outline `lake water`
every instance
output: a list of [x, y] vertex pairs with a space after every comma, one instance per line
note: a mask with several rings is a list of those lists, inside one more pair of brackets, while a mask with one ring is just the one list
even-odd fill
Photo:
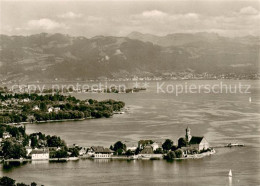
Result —
[[[81, 146], [102, 145], [107, 147], [119, 140], [129, 143], [136, 143], [141, 139], [151, 139], [157, 141], [163, 141], [169, 137], [176, 143], [179, 137], [185, 136], [185, 128], [189, 126], [193, 136], [205, 136], [212, 146], [224, 145], [231, 142], [246, 144], [244, 148], [216, 148], [217, 154], [198, 160], [186, 160], [170, 162], [162, 161], [144, 161], [139, 160], [131, 161], [107, 160], [80, 160], [75, 162], [59, 163], [38, 162], [28, 163], [23, 165], [1, 166], [0, 176], [5, 175], [26, 183], [34, 181], [40, 184], [49, 185], [152, 185], [250, 185], [260, 185], [260, 108], [260, 88], [259, 81], [243, 81], [225, 80], [224, 83], [234, 87], [240, 82], [245, 85], [251, 84], [250, 93], [184, 93], [177, 96], [173, 93], [157, 93], [157, 82], [150, 82], [147, 90], [142, 92], [130, 94], [74, 94], [77, 98], [84, 99], [93, 98], [99, 100], [111, 98], [124, 101], [129, 111], [124, 114], [114, 116], [108, 119], [96, 119], [81, 121], [49, 123], [27, 125], [27, 133], [40, 132], [47, 134], [60, 136], [70, 145], [75, 143]], [[188, 85], [193, 84], [197, 85], [206, 84], [215, 85], [221, 81], [204, 81], [187, 81]], [[167, 84], [186, 84], [186, 81], [168, 81]], [[230, 168], [234, 177], [230, 180], [227, 175]], [[253, 100], [250, 104], [249, 97]]]

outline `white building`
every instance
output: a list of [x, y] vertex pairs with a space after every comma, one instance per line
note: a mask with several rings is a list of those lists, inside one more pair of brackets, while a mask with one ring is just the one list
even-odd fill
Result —
[[193, 149], [197, 149], [199, 151], [203, 150], [207, 150], [209, 148], [209, 144], [207, 140], [206, 141], [205, 137], [198, 137], [192, 136], [192, 137], [189, 143], [191, 148]]
[[47, 149], [35, 149], [31, 151], [31, 156], [32, 160], [48, 160], [49, 158], [49, 150]]
[[186, 129], [186, 133], [185, 138], [188, 143], [188, 145], [187, 147], [183, 147], [182, 149], [184, 152], [184, 154], [188, 154], [193, 152], [194, 151], [200, 152], [199, 151], [210, 149], [209, 148], [210, 146], [208, 142], [204, 136], [192, 136], [191, 134], [191, 130], [188, 126]]
[[29, 146], [27, 146], [25, 147], [26, 151], [26, 156], [27, 156], [32, 152], [32, 148]]
[[9, 132], [4, 132], [3, 135], [3, 139], [7, 139], [12, 137], [11, 133], [10, 135]]
[[51, 113], [52, 112], [56, 112], [56, 114], [59, 110], [60, 112], [60, 107], [50, 107], [49, 109], [48, 107], [48, 112]]
[[30, 99], [28, 98], [26, 98], [21, 101], [25, 103], [31, 102], [30, 101]]
[[54, 109], [54, 113], [55, 111], [56, 113], [60, 111], [60, 107], [55, 107]]
[[79, 155], [81, 156], [85, 154], [86, 154], [86, 148], [81, 148], [79, 151]]
[[137, 147], [137, 145], [130, 144], [126, 144], [126, 151], [130, 150], [130, 151], [134, 152], [132, 151], [136, 151]]
[[153, 142], [155, 143], [151, 144], [151, 146], [153, 149], [153, 151], [158, 150], [156, 149], [162, 148], [162, 143], [157, 142]]
[[99, 159], [104, 159], [111, 158], [113, 154], [113, 151], [107, 148], [105, 148], [101, 146], [92, 146], [89, 151], [88, 154], [93, 153], [94, 158]]
[[49, 107], [51, 108], [48, 108], [48, 112], [50, 113], [53, 112], [53, 107]]
[[36, 104], [33, 108], [34, 111], [40, 110], [40, 109]]

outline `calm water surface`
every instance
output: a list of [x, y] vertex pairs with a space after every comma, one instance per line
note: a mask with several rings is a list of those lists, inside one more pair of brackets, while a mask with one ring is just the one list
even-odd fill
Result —
[[[260, 101], [260, 90], [259, 81], [241, 81], [242, 83], [251, 85], [250, 94], [233, 93], [212, 94], [201, 93], [197, 94], [188, 93], [179, 95], [156, 93], [156, 82], [150, 83], [147, 91], [131, 94], [74, 94], [81, 99], [93, 98], [99, 100], [111, 98], [124, 101], [129, 111], [122, 115], [117, 115], [108, 119], [97, 119], [73, 122], [37, 124], [27, 125], [27, 133], [40, 132], [48, 134], [61, 136], [70, 145], [74, 143], [84, 146], [99, 145], [109, 146], [119, 140], [135, 144], [139, 139], [151, 139], [159, 141], [169, 138], [176, 142], [179, 137], [184, 136], [186, 126], [190, 127], [193, 135], [204, 135], [212, 146], [223, 145], [230, 142], [246, 144], [245, 148], [218, 148], [215, 155], [198, 160], [187, 160], [170, 162], [162, 161], [143, 161], [139, 160], [133, 161], [103, 160], [80, 160], [75, 162], [59, 163], [38, 162], [21, 165], [12, 165], [2, 166], [0, 176], [5, 175], [27, 183], [34, 181], [40, 184], [51, 185], [156, 185], [260, 185], [260, 115], [259, 111]], [[188, 81], [188, 84], [216, 84], [220, 81]], [[234, 175], [232, 181], [226, 176], [231, 168]], [[238, 81], [223, 81], [233, 86], [238, 85]], [[184, 82], [172, 81], [167, 83], [175, 84]], [[247, 100], [252, 97], [252, 103]]]

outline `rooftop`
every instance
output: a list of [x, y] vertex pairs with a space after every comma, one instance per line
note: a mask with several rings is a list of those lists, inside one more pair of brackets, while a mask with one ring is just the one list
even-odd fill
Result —
[[91, 147], [94, 152], [97, 153], [113, 153], [113, 151], [111, 149], [105, 148], [101, 146], [93, 146]]
[[189, 143], [192, 144], [199, 144], [202, 140], [204, 137], [203, 136], [201, 137], [192, 136], [192, 137]]
[[32, 150], [31, 154], [44, 154], [49, 153], [49, 150], [47, 149], [35, 149], [33, 150]]

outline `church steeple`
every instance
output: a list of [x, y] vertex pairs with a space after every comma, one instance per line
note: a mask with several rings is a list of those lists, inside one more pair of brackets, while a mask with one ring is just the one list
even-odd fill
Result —
[[191, 139], [192, 138], [191, 134], [191, 130], [188, 126], [186, 129], [186, 133], [185, 137], [187, 142], [189, 142]]

